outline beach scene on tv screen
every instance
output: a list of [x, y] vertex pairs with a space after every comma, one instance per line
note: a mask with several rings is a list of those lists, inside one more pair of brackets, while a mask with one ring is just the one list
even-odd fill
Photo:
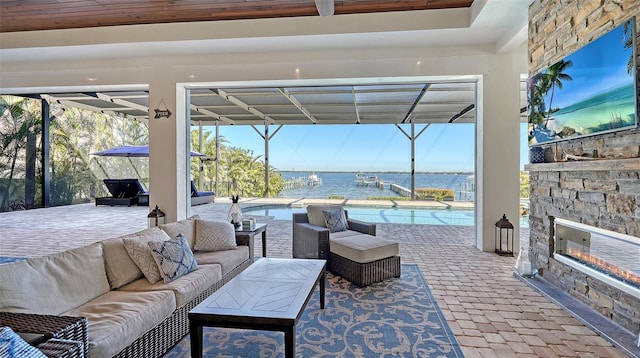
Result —
[[631, 127], [637, 125], [635, 82], [635, 63], [633, 45], [634, 29], [632, 19], [535, 75], [529, 78], [527, 85], [529, 144], [533, 145]]

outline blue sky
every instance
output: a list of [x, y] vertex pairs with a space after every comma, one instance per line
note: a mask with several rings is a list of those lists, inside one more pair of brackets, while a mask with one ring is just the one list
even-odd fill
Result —
[[[395, 125], [288, 125], [282, 127], [271, 140], [269, 144], [271, 165], [283, 171], [348, 171], [353, 172], [410, 171], [410, 141]], [[474, 135], [475, 129], [473, 124], [432, 124], [416, 141], [416, 171], [425, 172], [474, 172]], [[264, 142], [254, 129], [248, 126], [220, 126], [220, 135], [226, 138], [231, 146], [252, 150], [254, 155], [264, 155]], [[521, 167], [528, 158], [526, 128], [522, 127], [521, 134]], [[424, 125], [416, 125], [416, 135]], [[403, 130], [410, 133], [408, 124]], [[272, 126], [269, 130], [272, 134], [276, 127]], [[204, 127], [214, 133], [214, 128]], [[262, 131], [264, 126], [256, 126]]]

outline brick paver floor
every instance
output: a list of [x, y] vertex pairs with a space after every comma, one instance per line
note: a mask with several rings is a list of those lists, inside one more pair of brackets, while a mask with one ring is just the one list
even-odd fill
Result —
[[[477, 250], [474, 245], [474, 227], [378, 224], [378, 235], [399, 242], [402, 262], [417, 264], [444, 314], [466, 357], [628, 357], [559, 307], [513, 276], [515, 259]], [[92, 203], [72, 206], [0, 214], [0, 256], [38, 256], [60, 251], [146, 228], [147, 207], [95, 207]], [[267, 240], [267, 255], [275, 257], [291, 257], [291, 221], [259, 218], [268, 223]], [[230, 205], [224, 198], [216, 199], [216, 203], [194, 207], [192, 211], [206, 219], [225, 218]], [[261, 241], [256, 239], [255, 254], [261, 254]]]

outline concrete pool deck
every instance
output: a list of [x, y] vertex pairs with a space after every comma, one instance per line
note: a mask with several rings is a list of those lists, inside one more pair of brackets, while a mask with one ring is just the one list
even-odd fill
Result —
[[[474, 248], [474, 226], [391, 224], [377, 224], [378, 235], [399, 242], [402, 262], [417, 264], [463, 351], [466, 357], [624, 357], [628, 356], [549, 299], [513, 275], [516, 257], [506, 257]], [[96, 206], [92, 203], [5, 213], [0, 213], [0, 256], [14, 256], [29, 257], [45, 255], [81, 246], [104, 239], [142, 230], [147, 227], [148, 207], [120, 207]], [[267, 236], [267, 255], [271, 257], [291, 257], [291, 235], [292, 225], [290, 220], [272, 220], [264, 218], [268, 225]], [[225, 219], [231, 202], [228, 198], [218, 198], [215, 203], [192, 207], [192, 214], [199, 214], [204, 219]], [[242, 207], [275, 204], [303, 204], [331, 201], [312, 199], [249, 199], [241, 200]], [[257, 239], [255, 251], [258, 256], [261, 251], [261, 240]], [[528, 230], [521, 230], [521, 238], [528, 237]]]

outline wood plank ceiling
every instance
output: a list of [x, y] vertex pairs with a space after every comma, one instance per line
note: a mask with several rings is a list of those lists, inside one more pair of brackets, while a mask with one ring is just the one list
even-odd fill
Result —
[[[304, 16], [319, 16], [313, 0], [133, 0], [0, 0], [0, 32], [9, 32], [62, 29], [161, 23], [249, 19]], [[334, 0], [335, 15], [346, 14], [470, 7], [473, 0]]]

